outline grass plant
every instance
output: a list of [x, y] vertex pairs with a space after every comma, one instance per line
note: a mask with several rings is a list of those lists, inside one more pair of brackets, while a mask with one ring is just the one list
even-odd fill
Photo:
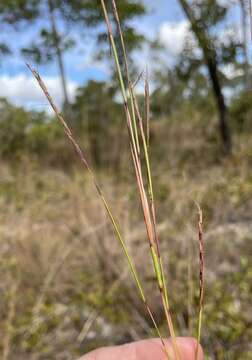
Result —
[[[56, 116], [62, 126], [67, 137], [71, 143], [81, 162], [91, 177], [99, 197], [101, 200], [113, 227], [116, 236], [120, 243], [126, 258], [140, 297], [162, 343], [167, 359], [175, 357], [176, 360], [181, 359], [176, 341], [176, 336], [171, 314], [169, 302], [169, 298], [159, 243], [156, 220], [156, 213], [151, 169], [149, 140], [150, 118], [150, 105], [148, 76], [146, 75], [144, 94], [145, 92], [145, 107], [143, 117], [140, 111], [134, 85], [130, 78], [126, 49], [120, 24], [120, 20], [115, 0], [112, 0], [113, 13], [120, 36], [121, 45], [123, 52], [124, 70], [120, 64], [118, 52], [115, 42], [111, 23], [105, 2], [101, 0], [101, 4], [108, 32], [109, 39], [113, 55], [121, 93], [125, 115], [126, 124], [128, 131], [129, 145], [142, 212], [154, 270], [155, 277], [164, 313], [167, 323], [169, 335], [171, 336], [173, 351], [173, 355], [169, 353], [158, 327], [153, 313], [147, 301], [143, 287], [132, 258], [129, 252], [118, 223], [97, 179], [96, 175], [88, 161], [85, 154], [76, 140], [73, 133], [50, 95], [46, 86], [38, 72], [29, 65], [27, 65], [44, 93]], [[200, 282], [199, 311], [199, 315], [197, 335], [197, 339], [199, 344], [201, 333], [204, 289], [204, 262], [202, 220], [202, 213], [199, 207], [199, 219], [198, 223], [199, 233]], [[197, 360], [199, 347], [197, 344], [195, 357]]]

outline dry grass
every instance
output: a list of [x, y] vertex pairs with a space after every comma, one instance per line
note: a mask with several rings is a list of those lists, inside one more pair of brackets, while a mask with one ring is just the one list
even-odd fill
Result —
[[[1, 220], [1, 290], [4, 295], [1, 299], [1, 346], [8, 354], [8, 358], [30, 359], [72, 359], [94, 347], [154, 335], [152, 325], [149, 321], [127, 273], [125, 260], [121, 257], [121, 249], [113, 239], [112, 231], [100, 202], [94, 196], [90, 180], [79, 172], [77, 161], [74, 172], [68, 174], [27, 162], [18, 169], [2, 164], [0, 176], [1, 192], [0, 202]], [[186, 335], [196, 328], [198, 305], [198, 261], [194, 261], [197, 253], [197, 216], [193, 199], [199, 201], [205, 210], [206, 284], [206, 300], [204, 320], [203, 341], [207, 354], [214, 359], [231, 358], [250, 359], [250, 333], [251, 315], [249, 310], [251, 294], [251, 228], [250, 215], [252, 208], [252, 190], [250, 169], [251, 155], [246, 136], [236, 140], [237, 147], [236, 156], [223, 162], [215, 162], [213, 154], [197, 157], [200, 149], [206, 148], [200, 137], [190, 146], [185, 142], [178, 151], [174, 145], [179, 135], [187, 139], [192, 130], [185, 124], [169, 124], [172, 133], [165, 136], [166, 157], [159, 158], [155, 139], [162, 139], [168, 126], [163, 122], [152, 125], [153, 143], [153, 156], [156, 164], [154, 173], [156, 200], [158, 206], [157, 223], [163, 260], [168, 280], [175, 324], [180, 334]], [[164, 329], [164, 321], [148, 256], [148, 245], [145, 241], [145, 232], [136, 195], [130, 182], [119, 182], [100, 173], [100, 179], [112, 207], [122, 222], [122, 231], [134, 260], [146, 286], [146, 295], [156, 315], [159, 327]], [[184, 156], [189, 152], [190, 156], [185, 165]], [[17, 285], [15, 300], [11, 293]], [[11, 309], [16, 309], [13, 317]], [[197, 123], [195, 129], [201, 130]]]

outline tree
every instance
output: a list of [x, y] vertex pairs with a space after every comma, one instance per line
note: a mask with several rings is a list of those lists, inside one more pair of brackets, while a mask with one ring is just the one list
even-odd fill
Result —
[[[97, 26], [104, 22], [101, 10], [100, 1], [96, 0], [23, 0], [29, 3], [35, 3], [36, 7], [36, 14], [35, 19], [38, 21], [44, 20], [38, 35], [35, 38], [23, 51], [24, 54], [33, 58], [37, 63], [44, 63], [53, 61], [56, 57], [61, 79], [65, 105], [69, 105], [69, 97], [67, 91], [66, 78], [64, 62], [64, 53], [75, 45], [72, 35], [74, 28], [78, 27], [78, 30], [92, 28], [97, 28], [96, 36], [99, 43], [103, 43], [107, 35], [105, 26]], [[118, 0], [118, 7], [121, 17], [122, 26], [128, 46], [128, 50], [131, 51], [137, 46], [142, 39], [130, 24], [129, 20], [137, 16], [143, 15], [145, 11], [143, 6], [134, 1], [124, 0]], [[48, 25], [45, 23], [48, 18]], [[111, 7], [110, 12], [113, 12]]]
[[[126, 47], [128, 61], [131, 65], [129, 69], [132, 75], [136, 75], [136, 68], [133, 63], [131, 55], [136, 48], [139, 48], [144, 40], [143, 36], [137, 33], [133, 25], [130, 24], [130, 20], [137, 16], [139, 17], [145, 15], [145, 9], [143, 5], [136, 1], [120, 0], [115, 2], [118, 10], [120, 21], [120, 25]], [[121, 45], [120, 32], [118, 28], [118, 24], [116, 21], [114, 24], [114, 37], [115, 43], [117, 47], [119, 60], [122, 69], [124, 65], [123, 54], [123, 50]], [[98, 37], [98, 42], [101, 44], [105, 43], [108, 51], [112, 50], [108, 47], [107, 30], [106, 28], [105, 32], [101, 32]], [[112, 21], [115, 20], [113, 15], [113, 11], [112, 0], [108, 3], [107, 9], [111, 16]], [[112, 70], [113, 78], [116, 79], [115, 84], [118, 84], [116, 72], [114, 66], [112, 66]], [[104, 56], [104, 54], [107, 59], [107, 51], [100, 51], [100, 55], [98, 52], [98, 56]], [[100, 0], [97, 1], [100, 3]]]
[[[9, 26], [13, 26], [17, 27], [18, 24], [24, 19], [31, 20], [35, 12], [34, 1], [29, 4], [25, 1], [21, 0], [6, 0], [1, 2], [0, 3], [0, 19], [1, 33], [5, 32], [4, 31], [4, 27]], [[0, 40], [0, 57], [11, 54], [11, 49], [10, 44], [5, 44], [7, 43]]]
[[[35, 150], [35, 146], [31, 149], [31, 142], [36, 145], [36, 150], [43, 150], [44, 146], [38, 146], [41, 145], [41, 138], [45, 137], [41, 130], [49, 124], [47, 115], [42, 112], [37, 112], [27, 111], [23, 108], [12, 105], [5, 98], [0, 98], [0, 156], [10, 158], [18, 158], [24, 154], [26, 149], [28, 150]], [[51, 129], [48, 129], [46, 136], [48, 140], [51, 133]]]
[[115, 122], [119, 116], [121, 107], [113, 100], [115, 93], [113, 88], [108, 86], [105, 82], [97, 82], [92, 80], [87, 83], [87, 85], [78, 89], [75, 100], [72, 106], [72, 113], [75, 120], [73, 124], [76, 130], [79, 131], [84, 129], [83, 133], [87, 134], [92, 160], [96, 166], [100, 166], [107, 159], [102, 158], [104, 154], [109, 154], [109, 148], [111, 148], [111, 143], [109, 139], [110, 130], [114, 129]]
[[223, 87], [221, 81], [221, 75], [220, 67], [221, 63], [229, 62], [235, 56], [236, 48], [235, 44], [231, 42], [227, 45], [217, 41], [211, 30], [221, 22], [225, 17], [227, 12], [227, 8], [216, 1], [218, 0], [194, 0], [190, 2], [187, 0], [179, 0], [186, 16], [189, 21], [194, 34], [202, 51], [205, 64], [207, 67], [209, 76], [219, 115], [219, 126], [224, 152], [228, 155], [231, 151], [232, 143], [230, 130], [228, 122], [228, 111], [223, 92]]
[[67, 35], [60, 34], [58, 27], [57, 20], [60, 21], [67, 22], [71, 20], [65, 12], [64, 1], [48, 0], [36, 1], [36, 11], [35, 20], [39, 21], [49, 19], [49, 24], [48, 28], [43, 25], [40, 29], [39, 36], [36, 36], [36, 40], [33, 40], [32, 43], [22, 50], [23, 54], [33, 59], [37, 63], [46, 63], [52, 61], [56, 58], [57, 63], [61, 80], [64, 103], [65, 108], [69, 108], [69, 97], [67, 87], [66, 73], [64, 64], [63, 53], [72, 47], [74, 44], [73, 40], [68, 38]]
[[248, 40], [249, 21], [250, 5], [250, 1], [248, 0], [239, 0], [239, 2], [241, 10], [241, 17], [242, 37], [242, 46], [243, 54], [244, 82], [244, 86], [245, 90], [249, 90], [251, 88], [250, 67], [248, 53], [248, 46], [249, 38]]

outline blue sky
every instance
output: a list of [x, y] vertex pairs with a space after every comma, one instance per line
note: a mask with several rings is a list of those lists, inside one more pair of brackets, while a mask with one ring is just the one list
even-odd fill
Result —
[[[160, 38], [159, 39], [167, 49], [167, 59], [171, 59], [177, 56], [183, 45], [183, 42], [188, 31], [188, 25], [183, 16], [183, 14], [177, 0], [143, 0], [148, 10], [147, 15], [141, 18], [133, 21], [134, 25], [138, 31], [150, 39]], [[17, 104], [36, 108], [43, 107], [45, 102], [39, 90], [34, 87], [35, 85], [25, 65], [25, 59], [14, 49], [14, 53], [9, 57], [4, 58], [0, 64], [0, 96], [4, 96]], [[93, 52], [95, 49], [95, 43], [94, 38], [90, 35], [82, 38], [79, 46], [68, 52], [64, 57], [67, 75], [69, 91], [73, 98], [76, 87], [85, 83], [90, 79], [103, 80], [107, 79], [109, 74], [109, 68], [106, 62], [98, 62], [93, 60]], [[38, 69], [47, 82], [53, 96], [60, 102], [62, 98], [60, 83], [56, 64], [54, 62], [47, 65], [39, 66]], [[1, 34], [0, 40], [7, 40], [16, 49], [23, 45], [27, 44], [34, 36], [37, 30], [33, 25], [18, 32], [9, 30]], [[141, 68], [146, 66], [150, 60], [147, 47], [140, 53], [136, 54], [136, 60]], [[239, 12], [235, 8], [230, 16], [230, 22], [239, 22]], [[73, 31], [72, 35], [77, 36]]]
[[[133, 22], [138, 31], [151, 38], [155, 37], [159, 28], [162, 23], [171, 21], [173, 22], [180, 21], [183, 16], [176, 0], [158, 0], [154, 1], [150, 0], [143, 0], [148, 10], [147, 15], [138, 19]], [[68, 75], [71, 79], [80, 83], [91, 77], [99, 78], [104, 77], [104, 69], [94, 66], [89, 66], [93, 63], [91, 60], [91, 54], [95, 45], [91, 36], [87, 36], [78, 47], [72, 50], [65, 55], [65, 59]], [[9, 29], [1, 35], [1, 39], [11, 44], [14, 49], [29, 43], [29, 41], [33, 38], [36, 31], [42, 24], [37, 25], [39, 26], [21, 27], [21, 37], [19, 32], [12, 31]], [[1, 74], [15, 75], [21, 72], [26, 71], [24, 62], [26, 60], [17, 51], [9, 58], [4, 60], [1, 65], [0, 70]], [[51, 65], [44, 65], [39, 67], [43, 75], [53, 75], [57, 74], [57, 69], [54, 63], [49, 64]]]

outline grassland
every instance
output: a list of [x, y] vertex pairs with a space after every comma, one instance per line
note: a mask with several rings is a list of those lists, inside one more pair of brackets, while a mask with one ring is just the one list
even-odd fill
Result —
[[[24, 158], [16, 164], [2, 160], [0, 170], [0, 269], [1, 277], [0, 320], [1, 350], [5, 359], [73, 359], [97, 346], [124, 342], [154, 335], [154, 331], [142, 305], [129, 275], [128, 268], [100, 202], [87, 175], [71, 157], [67, 168], [62, 165], [58, 154], [59, 165], [50, 166], [32, 156]], [[251, 260], [252, 256], [252, 224], [251, 220], [252, 202], [252, 145], [248, 134], [235, 135], [233, 155], [228, 158], [223, 157], [218, 150], [217, 139], [213, 137], [215, 122], [205, 122], [199, 113], [188, 121], [185, 115], [152, 123], [151, 138], [154, 188], [156, 196], [158, 225], [165, 270], [167, 274], [173, 317], [179, 335], [196, 335], [198, 290], [197, 209], [193, 201], [200, 202], [204, 215], [204, 227], [206, 266], [206, 288], [202, 343], [209, 359], [252, 359], [251, 330], [252, 320], [250, 307], [252, 276]], [[161, 304], [156, 290], [140, 208], [126, 149], [123, 144], [126, 138], [122, 137], [118, 146], [120, 156], [116, 171], [112, 166], [98, 170], [100, 181], [121, 226], [131, 253], [142, 277], [149, 301], [156, 314], [160, 328], [166, 333]]]

